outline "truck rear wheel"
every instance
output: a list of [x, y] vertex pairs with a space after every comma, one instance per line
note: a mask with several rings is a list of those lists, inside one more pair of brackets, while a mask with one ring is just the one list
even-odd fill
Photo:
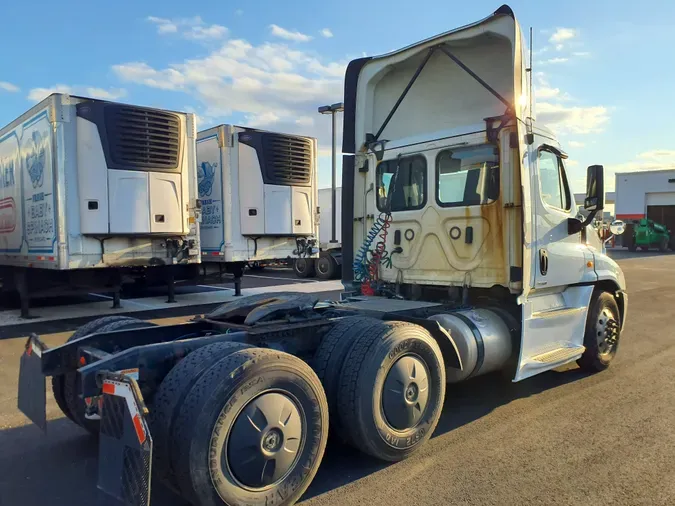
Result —
[[348, 430], [352, 444], [366, 453], [385, 461], [399, 461], [409, 456], [424, 442], [430, 438], [440, 418], [445, 392], [445, 368], [441, 351], [437, 343], [426, 329], [414, 324], [402, 322], [380, 322], [364, 331], [353, 345], [344, 362], [338, 399], [338, 409], [341, 422]]
[[335, 278], [338, 270], [338, 266], [336, 261], [332, 255], [328, 252], [322, 251], [319, 257], [316, 261], [316, 274], [318, 278], [326, 280]]
[[[57, 404], [66, 417], [75, 423], [84, 427], [80, 417], [72, 413], [68, 405], [78, 404], [73, 398], [67, 401], [65, 385], [68, 377], [69, 384], [76, 380], [76, 372], [60, 375], [52, 376], [51, 382], [53, 395]], [[126, 316], [109, 316], [90, 321], [81, 326], [70, 336], [66, 342], [71, 342], [90, 334], [100, 332], [102, 328], [108, 325], [124, 321], [141, 322], [138, 319]], [[73, 391], [70, 387], [68, 396], [72, 396]], [[73, 363], [73, 367], [78, 366]], [[85, 423], [89, 421], [85, 419]]]
[[195, 504], [213, 506], [226, 504], [271, 505], [292, 505], [308, 487], [320, 464], [326, 444], [328, 429], [328, 409], [321, 383], [309, 366], [297, 358], [282, 352], [258, 348], [236, 351], [222, 359], [204, 373], [184, 399], [173, 432], [177, 452], [172, 461], [181, 493]]
[[190, 353], [173, 367], [161, 383], [153, 399], [150, 419], [154, 443], [153, 461], [158, 478], [171, 481], [172, 472], [170, 456], [173, 451], [172, 444], [172, 435], [173, 423], [177, 415], [178, 409], [191, 388], [207, 369], [223, 358], [237, 351], [252, 347], [244, 343], [228, 342], [221, 342], [204, 346]]
[[313, 258], [296, 258], [293, 264], [293, 268], [295, 273], [297, 277], [302, 278], [306, 278], [315, 276], [315, 262]]
[[597, 291], [593, 294], [592, 303], [587, 319], [584, 340], [585, 352], [577, 362], [580, 368], [589, 372], [597, 372], [607, 369], [616, 354], [620, 336], [621, 327], [619, 310], [613, 295], [607, 292]]
[[312, 365], [324, 388], [328, 404], [331, 432], [344, 440], [348, 439], [338, 415], [338, 392], [340, 385], [341, 374], [346, 357], [356, 339], [372, 326], [380, 325], [381, 321], [373, 318], [361, 317], [351, 317], [338, 321], [323, 338], [312, 361]]

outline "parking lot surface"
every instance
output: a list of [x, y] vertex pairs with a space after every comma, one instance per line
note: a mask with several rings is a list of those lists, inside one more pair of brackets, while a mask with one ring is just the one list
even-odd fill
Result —
[[[365, 457], [356, 451], [330, 442], [322, 467], [302, 502], [312, 506], [343, 506], [367, 504], [408, 505], [538, 505], [542, 504], [675, 505], [675, 312], [675, 256], [617, 254], [628, 281], [629, 313], [618, 355], [609, 370], [592, 376], [580, 373], [574, 364], [515, 384], [502, 381], [497, 377], [485, 377], [448, 388], [443, 415], [432, 440], [409, 460], [391, 466]], [[50, 397], [48, 405], [49, 425], [46, 437], [16, 410], [16, 382], [24, 338], [0, 339], [0, 505], [53, 506], [102, 504], [96, 490], [97, 446], [87, 434], [62, 417]], [[155, 491], [156, 505], [185, 506], [161, 488]], [[65, 340], [67, 332], [47, 337], [50, 345]]]

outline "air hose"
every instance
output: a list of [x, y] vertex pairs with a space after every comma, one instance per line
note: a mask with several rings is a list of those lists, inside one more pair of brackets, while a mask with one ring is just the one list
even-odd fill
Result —
[[391, 219], [391, 214], [387, 213], [381, 213], [369, 231], [365, 240], [356, 254], [353, 264], [353, 268], [355, 280], [361, 282], [368, 280], [370, 274], [367, 256], [372, 244], [386, 225], [388, 229]]

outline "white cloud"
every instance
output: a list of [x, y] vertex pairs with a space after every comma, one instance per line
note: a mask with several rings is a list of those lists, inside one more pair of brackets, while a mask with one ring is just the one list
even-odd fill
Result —
[[275, 24], [270, 24], [271, 35], [288, 40], [291, 40], [297, 42], [306, 42], [311, 41], [313, 37], [302, 33], [298, 31], [291, 31], [283, 28]]
[[182, 88], [185, 80], [183, 75], [179, 72], [173, 69], [166, 69], [162, 71], [158, 71], [143, 62], [131, 62], [125, 64], [113, 66], [113, 71], [125, 81], [143, 84], [154, 88], [172, 90], [176, 90]]
[[222, 39], [228, 32], [227, 28], [219, 24], [206, 25], [199, 15], [192, 18], [169, 19], [152, 16], [148, 16], [146, 20], [157, 25], [157, 32], [160, 34], [168, 34], [180, 32], [181, 36], [187, 39], [198, 40], [205, 40]]
[[4, 81], [0, 81], [0, 90], [3, 90], [7, 92], [12, 92], [12, 93], [21, 91], [19, 87], [11, 83]]
[[577, 141], [572, 140], [567, 143], [570, 147], [575, 148], [580, 148], [585, 146], [585, 143], [578, 141]]
[[119, 88], [112, 88], [106, 89], [97, 87], [81, 86], [74, 86], [58, 84], [51, 87], [45, 88], [34, 88], [30, 90], [27, 99], [33, 101], [38, 102], [54, 93], [60, 93], [85, 96], [84, 97], [115, 101], [128, 95], [125, 89]]
[[554, 57], [540, 62], [541, 65], [556, 64], [564, 63], [568, 61], [569, 59], [565, 57]]
[[560, 133], [569, 133], [580, 134], [601, 132], [609, 120], [609, 109], [603, 106], [596, 106], [584, 107], [578, 106], [568, 107], [562, 104], [546, 102], [540, 102], [536, 103], [537, 120], [553, 127]]
[[577, 30], [569, 28], [557, 28], [555, 32], [551, 36], [549, 40], [552, 44], [561, 43], [567, 41], [576, 37], [578, 34]]
[[332, 38], [333, 36], [333, 35], [332, 31], [328, 28], [323, 28], [320, 32], [323, 37], [328, 38]]
[[587, 51], [575, 51], [577, 52], [573, 52], [572, 55], [578, 57], [587, 57], [591, 55], [591, 53]]
[[675, 160], [675, 150], [653, 150], [638, 154], [638, 158], [644, 159], [657, 160], [664, 160], [671, 159]]
[[169, 33], [175, 33], [178, 29], [177, 24], [168, 19], [154, 16], [149, 16], [145, 19], [150, 22], [156, 24], [158, 33], [162, 34]]
[[555, 47], [556, 50], [558, 51], [562, 51], [563, 48], [564, 50], [564, 44], [557, 44]]
[[241, 9], [236, 9], [235, 12], [236, 15], [239, 16], [243, 15], [244, 11]]
[[273, 129], [279, 131], [319, 137], [321, 147], [330, 146], [330, 119], [317, 118], [316, 106], [341, 100], [346, 62], [322, 60], [312, 52], [296, 50], [283, 43], [263, 43], [255, 46], [242, 39], [229, 39], [204, 56], [175, 62], [165, 67], [154, 67], [142, 62], [131, 62], [115, 65], [112, 70], [123, 80], [155, 88], [183, 92], [197, 99], [199, 114], [213, 124], [231, 121], [229, 115], [238, 114], [244, 117], [247, 125]]

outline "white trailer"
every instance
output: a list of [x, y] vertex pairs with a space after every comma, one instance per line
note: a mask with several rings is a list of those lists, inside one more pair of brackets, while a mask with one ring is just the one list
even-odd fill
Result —
[[114, 305], [119, 306], [119, 287], [124, 279], [161, 275], [172, 281], [177, 269], [189, 267], [200, 262], [195, 151], [195, 115], [127, 105], [54, 93], [0, 131], [0, 267], [4, 287], [19, 291], [23, 316], [28, 316], [30, 296], [60, 294], [67, 290], [87, 290], [108, 288], [115, 294]]
[[289, 135], [230, 125], [221, 125], [198, 133], [197, 142], [198, 190], [202, 213], [201, 230], [201, 251], [203, 263], [218, 263], [234, 275], [237, 290], [244, 267], [250, 263], [299, 258], [312, 258], [317, 256], [318, 216], [316, 171], [317, 143], [315, 138]]
[[[336, 208], [334, 213], [332, 203], [332, 188], [318, 189], [318, 202], [321, 219], [319, 229], [319, 257], [315, 259], [305, 258], [296, 260], [293, 265], [297, 276], [303, 278], [316, 276], [322, 279], [332, 279], [340, 276], [342, 265], [342, 246], [341, 242], [342, 230], [342, 221], [341, 217], [342, 211], [342, 191], [339, 186], [336, 190]], [[333, 217], [335, 217], [335, 241], [333, 237]]]

